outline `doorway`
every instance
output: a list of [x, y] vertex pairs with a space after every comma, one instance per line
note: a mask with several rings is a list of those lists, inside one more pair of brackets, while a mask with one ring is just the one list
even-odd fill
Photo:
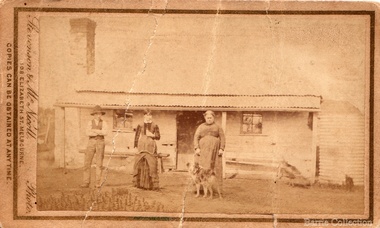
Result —
[[177, 127], [177, 159], [176, 164], [177, 170], [188, 170], [186, 165], [188, 162], [193, 163], [194, 153], [194, 143], [193, 143], [195, 131], [200, 124], [204, 122], [203, 112], [199, 111], [183, 111], [177, 113], [177, 123], [176, 121]]

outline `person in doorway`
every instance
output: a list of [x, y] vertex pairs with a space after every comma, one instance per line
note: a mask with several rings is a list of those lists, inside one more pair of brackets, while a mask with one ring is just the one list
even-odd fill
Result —
[[203, 115], [206, 121], [200, 125], [197, 129], [194, 136], [194, 141], [195, 157], [194, 161], [199, 163], [200, 166], [204, 169], [210, 169], [214, 171], [218, 181], [220, 187], [222, 187], [223, 176], [222, 163], [222, 156], [224, 151], [225, 145], [225, 136], [222, 128], [218, 126], [215, 122], [215, 114], [212, 110], [207, 110]]
[[85, 153], [85, 158], [83, 172], [83, 182], [80, 186], [84, 188], [88, 188], [90, 184], [91, 180], [91, 167], [92, 161], [95, 155], [96, 161], [96, 187], [99, 188], [102, 183], [103, 164], [105, 144], [104, 138], [107, 134], [108, 128], [107, 123], [101, 118], [105, 113], [98, 104], [94, 108], [91, 114], [94, 118], [88, 122], [86, 130], [86, 134], [89, 138], [87, 149]]
[[152, 121], [152, 112], [147, 108], [144, 112], [144, 116], [143, 123], [139, 124], [136, 129], [134, 146], [137, 150], [138, 153], [135, 157], [135, 161], [133, 175], [133, 182], [135, 187], [151, 190], [159, 190], [158, 164], [157, 157], [157, 146], [155, 141], [160, 139], [160, 133], [158, 125]]

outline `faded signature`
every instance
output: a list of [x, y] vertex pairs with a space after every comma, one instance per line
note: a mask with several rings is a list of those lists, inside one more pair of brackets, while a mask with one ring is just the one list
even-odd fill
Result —
[[38, 101], [38, 95], [34, 87], [36, 86], [35, 77], [32, 72], [33, 72], [33, 60], [32, 62], [33, 57], [32, 53], [34, 48], [32, 44], [32, 40], [33, 36], [32, 33], [39, 33], [39, 22], [38, 18], [28, 15], [27, 32], [27, 52], [26, 54], [27, 64], [26, 68], [27, 72], [27, 81], [26, 79], [27, 87], [27, 113], [26, 111], [27, 117], [27, 136], [36, 139], [37, 137], [37, 114], [34, 110], [35, 102]]
[[36, 203], [36, 186], [35, 184], [28, 181], [26, 183], [27, 186], [26, 191], [26, 213], [30, 213], [34, 207], [34, 206]]

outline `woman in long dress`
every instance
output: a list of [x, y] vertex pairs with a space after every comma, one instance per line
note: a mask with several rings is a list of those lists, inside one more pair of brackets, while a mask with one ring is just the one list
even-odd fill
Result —
[[133, 181], [135, 187], [151, 190], [158, 190], [159, 188], [158, 166], [157, 157], [157, 148], [155, 140], [159, 140], [160, 138], [159, 126], [152, 121], [152, 116], [150, 110], [145, 110], [144, 115], [144, 122], [138, 125], [136, 130], [134, 147], [137, 147], [138, 153], [135, 157]]
[[195, 158], [195, 162], [198, 162], [200, 166], [206, 169], [213, 169], [218, 180], [220, 187], [222, 186], [223, 177], [222, 162], [222, 155], [224, 151], [225, 145], [225, 136], [222, 128], [215, 124], [215, 113], [209, 110], [204, 113], [205, 123], [202, 123], [197, 129], [194, 136]]

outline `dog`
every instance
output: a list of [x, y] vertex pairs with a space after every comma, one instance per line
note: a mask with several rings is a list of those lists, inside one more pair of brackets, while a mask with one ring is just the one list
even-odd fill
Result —
[[311, 186], [311, 184], [309, 180], [303, 176], [302, 175], [300, 171], [295, 167], [291, 165], [287, 162], [286, 161], [282, 161], [279, 166], [277, 176], [277, 180], [284, 178], [286, 178], [288, 180], [288, 184], [291, 186], [297, 186], [306, 188]]
[[202, 185], [204, 192], [204, 198], [208, 197], [208, 192], [210, 192], [210, 194], [209, 198], [212, 199], [214, 191], [213, 190], [214, 186], [216, 188], [219, 195], [219, 198], [223, 198], [222, 197], [218, 183], [217, 179], [213, 170], [209, 169], [205, 169], [198, 164], [197, 162], [192, 165], [189, 164], [191, 163], [187, 163], [188, 171], [192, 180], [193, 183], [196, 187], [197, 192], [195, 197], [199, 197], [200, 195], [200, 188]]

